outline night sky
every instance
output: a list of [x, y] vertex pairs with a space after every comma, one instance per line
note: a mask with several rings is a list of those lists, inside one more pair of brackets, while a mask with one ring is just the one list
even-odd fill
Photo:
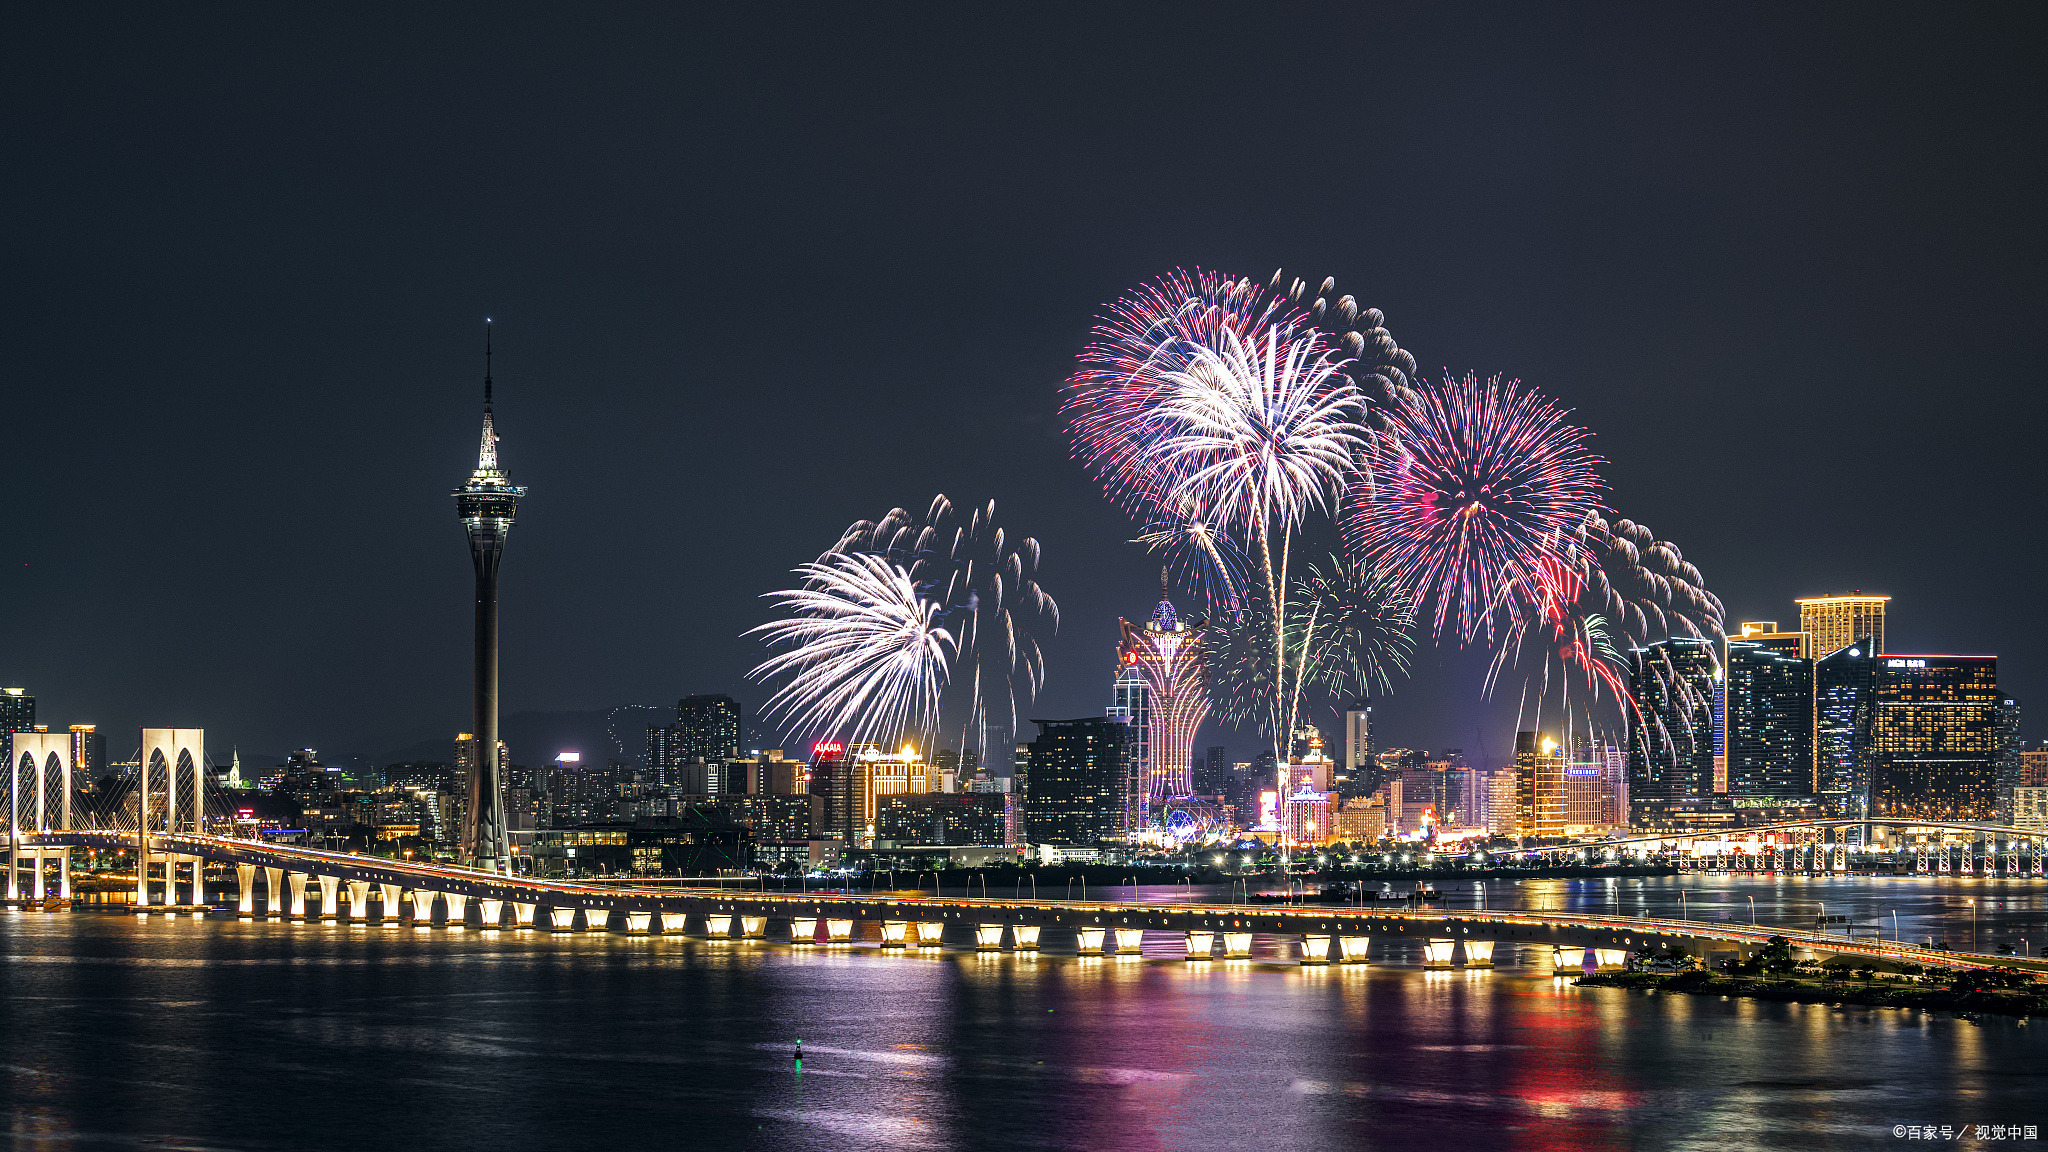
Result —
[[[2048, 715], [2043, 569], [2044, 23], [2041, 7], [1690, 8], [1141, 6], [983, 9], [761, 6], [742, 24], [645, 8], [67, 7], [16, 11], [4, 41], [7, 526], [0, 681], [37, 694], [46, 723], [99, 722], [119, 759], [138, 724], [205, 726], [211, 751], [380, 753], [468, 726], [471, 567], [449, 493], [475, 464], [484, 316], [496, 317], [501, 456], [526, 498], [505, 559], [504, 710], [587, 710], [726, 690], [754, 705], [760, 600], [854, 520], [949, 493], [1043, 543], [1042, 581], [1064, 610], [1037, 716], [1095, 715], [1106, 703], [1117, 616], [1149, 612], [1157, 567], [1066, 450], [1056, 395], [1101, 303], [1178, 265], [1338, 279], [1424, 366], [1520, 376], [1574, 409], [1606, 459], [1613, 506], [1679, 544], [1737, 619], [1797, 620], [1793, 597], [1859, 589], [1892, 595], [1891, 650], [1999, 653], [2002, 686], [2028, 706], [2030, 740]], [[1514, 689], [1481, 699], [1478, 660], [1426, 648], [1419, 673], [1380, 707], [1385, 742], [1509, 749]]]

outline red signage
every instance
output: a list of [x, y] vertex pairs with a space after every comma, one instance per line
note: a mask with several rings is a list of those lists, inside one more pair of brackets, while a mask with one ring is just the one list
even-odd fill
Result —
[[829, 756], [836, 756], [842, 754], [844, 750], [842, 743], [835, 741], [820, 741], [814, 744], [813, 751], [814, 759]]

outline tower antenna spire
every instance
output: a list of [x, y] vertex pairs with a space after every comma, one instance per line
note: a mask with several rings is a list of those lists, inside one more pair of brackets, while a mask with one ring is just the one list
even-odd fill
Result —
[[491, 318], [486, 317], [486, 374], [484, 384], [485, 412], [489, 414], [492, 402], [492, 390], [493, 384], [491, 367], [492, 355], [491, 331], [492, 327]]

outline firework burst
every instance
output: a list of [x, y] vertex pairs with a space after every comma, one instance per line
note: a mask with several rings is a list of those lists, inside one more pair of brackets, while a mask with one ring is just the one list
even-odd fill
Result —
[[1517, 640], [1538, 605], [1546, 562], [1559, 561], [1576, 570], [1575, 535], [1592, 512], [1603, 484], [1594, 468], [1601, 460], [1585, 448], [1587, 432], [1565, 421], [1566, 412], [1517, 382], [1468, 375], [1423, 389], [1412, 402], [1387, 412], [1387, 431], [1370, 442], [1345, 525], [1347, 540], [1373, 565], [1430, 606], [1435, 631], [1453, 633], [1463, 642]]
[[942, 493], [921, 518], [897, 507], [879, 521], [858, 521], [846, 530], [833, 553], [878, 555], [903, 568], [919, 592], [940, 606], [940, 622], [956, 640], [952, 682], [968, 694], [962, 723], [963, 743], [985, 752], [991, 723], [1017, 729], [1017, 699], [1032, 700], [1044, 682], [1044, 662], [1037, 635], [1058, 629], [1058, 605], [1035, 580], [1040, 550], [1035, 538], [1010, 538], [995, 522], [994, 501], [964, 514]]
[[834, 733], [853, 743], [873, 741], [889, 747], [906, 732], [929, 731], [935, 723], [956, 641], [940, 622], [944, 605], [920, 592], [907, 570], [878, 555], [833, 553], [794, 571], [805, 579], [800, 588], [766, 594], [793, 615], [749, 630], [771, 646], [789, 646], [748, 673], [756, 681], [789, 675], [764, 710], [805, 737]]

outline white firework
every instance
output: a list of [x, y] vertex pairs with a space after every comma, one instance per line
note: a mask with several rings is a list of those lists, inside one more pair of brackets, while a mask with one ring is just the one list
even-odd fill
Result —
[[762, 680], [787, 674], [791, 677], [766, 704], [766, 711], [804, 736], [833, 735], [852, 743], [874, 742], [890, 748], [907, 732], [933, 730], [956, 641], [941, 624], [943, 605], [921, 594], [907, 571], [876, 555], [832, 553], [794, 570], [805, 579], [803, 587], [766, 594], [791, 616], [749, 630], [771, 646], [791, 646], [750, 671], [750, 679]]

